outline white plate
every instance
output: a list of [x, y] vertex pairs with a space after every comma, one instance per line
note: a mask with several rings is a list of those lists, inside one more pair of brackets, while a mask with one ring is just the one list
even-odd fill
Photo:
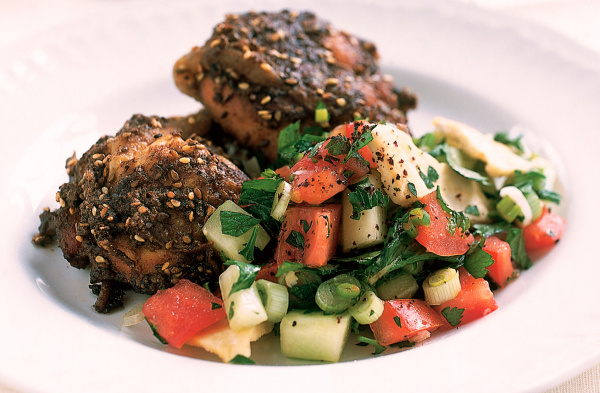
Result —
[[141, 391], [266, 391], [376, 391], [380, 389], [416, 391], [506, 392], [540, 391], [600, 361], [600, 288], [593, 280], [600, 276], [600, 266], [594, 247], [600, 210], [591, 207], [600, 190], [596, 169], [600, 165], [597, 135], [600, 98], [600, 59], [557, 35], [460, 4], [413, 0], [396, 4], [319, 1], [287, 4], [289, 8], [310, 9], [339, 26], [377, 43], [386, 70], [394, 75], [398, 84], [412, 87], [420, 96], [420, 108], [410, 115], [413, 129], [426, 132], [434, 114], [461, 120], [490, 132], [520, 124], [545, 138], [539, 147], [559, 165], [561, 181], [566, 185], [567, 233], [557, 247], [496, 297], [501, 309], [483, 319], [404, 352], [361, 361], [302, 367], [234, 366], [199, 359], [198, 351], [174, 352], [157, 344], [144, 328], [120, 329], [120, 314], [104, 317], [90, 311], [94, 299], [87, 288], [88, 272], [71, 268], [56, 247], [45, 250], [33, 247], [29, 239], [36, 232], [38, 214], [45, 205], [55, 207], [54, 194], [59, 184], [65, 181], [64, 160], [75, 150], [81, 153], [102, 134], [114, 134], [133, 113], [172, 115], [192, 113], [199, 105], [176, 91], [170, 76], [172, 63], [194, 45], [202, 44], [225, 12], [281, 8], [275, 3], [221, 1], [201, 6], [196, 3], [125, 3], [87, 19], [4, 50], [0, 63], [0, 104], [5, 143], [2, 158], [2, 259], [0, 270], [1, 338], [0, 379], [21, 389], [48, 392]]

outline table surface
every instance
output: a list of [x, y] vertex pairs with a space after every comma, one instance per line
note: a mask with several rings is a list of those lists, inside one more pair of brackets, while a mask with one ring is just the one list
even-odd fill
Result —
[[[527, 22], [544, 26], [565, 35], [579, 45], [593, 52], [600, 53], [600, 0], [460, 0], [465, 3], [521, 19]], [[0, 0], [0, 48], [35, 35], [41, 32], [75, 20], [84, 15], [89, 15], [108, 7], [115, 7], [116, 2], [105, 0], [56, 0], [49, 2], [38, 0]], [[600, 363], [575, 377], [547, 391], [546, 393], [600, 393]], [[0, 380], [0, 393], [20, 393], [5, 385]]]

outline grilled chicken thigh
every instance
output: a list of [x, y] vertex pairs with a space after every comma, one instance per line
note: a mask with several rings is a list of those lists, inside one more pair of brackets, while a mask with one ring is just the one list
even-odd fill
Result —
[[237, 201], [243, 181], [248, 177], [224, 157], [211, 150], [199, 138], [185, 139], [181, 138], [181, 126], [186, 118], [169, 119], [134, 115], [114, 137], [104, 136], [77, 160], [73, 157], [66, 163], [70, 181], [62, 186], [56, 196], [61, 207], [53, 213], [59, 245], [66, 259], [74, 266], [80, 268], [91, 264], [91, 282], [106, 285], [116, 282], [129, 284], [135, 291], [150, 294], [161, 288], [170, 286], [183, 277], [201, 284], [210, 280], [214, 282], [222, 270], [222, 265], [202, 233], [203, 221], [225, 200]]
[[298, 120], [307, 126], [313, 121], [316, 104], [321, 100], [329, 110], [331, 124], [338, 124], [360, 118], [368, 118], [373, 121], [384, 120], [389, 122], [406, 123], [405, 112], [416, 106], [416, 98], [409, 90], [396, 90], [390, 79], [380, 73], [377, 63], [378, 54], [373, 44], [337, 30], [311, 13], [283, 11], [279, 13], [251, 13], [240, 15], [228, 15], [225, 21], [217, 25], [204, 46], [194, 48], [174, 64], [174, 78], [178, 89], [202, 103], [215, 121], [244, 145], [263, 152], [271, 160], [275, 160], [278, 133], [285, 126]]

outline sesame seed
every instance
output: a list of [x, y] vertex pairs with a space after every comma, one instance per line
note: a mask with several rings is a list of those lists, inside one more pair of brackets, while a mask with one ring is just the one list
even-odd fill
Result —
[[336, 78], [328, 78], [326, 82], [326, 85], [337, 85], [339, 82], [340, 81]]
[[197, 163], [201, 165], [204, 164], [205, 161], [201, 158], [199, 158], [201, 157], [197, 158]]
[[238, 84], [238, 88], [242, 90], [246, 90], [251, 86], [246, 82], [242, 82]]
[[173, 187], [177, 188], [181, 188], [182, 187], [182, 183], [181, 182], [177, 182], [172, 184], [173, 186]]
[[134, 239], [138, 241], [139, 242], [145, 242], [145, 239], [142, 237], [136, 234], [134, 237]]
[[95, 216], [96, 216], [97, 212], [97, 209], [94, 205], [92, 208], [92, 215]]
[[198, 72], [200, 73], [196, 74], [196, 80], [199, 82], [203, 80], [205, 75], [203, 72]]
[[260, 67], [265, 71], [270, 71], [268, 72], [272, 71], [272, 66], [267, 63], [261, 63]]
[[170, 241], [165, 244], [165, 249], [169, 249], [172, 248], [173, 242], [174, 241]]
[[249, 50], [246, 50], [243, 55], [244, 60], [245, 59], [250, 59], [248, 58], [252, 57], [253, 52]]
[[345, 99], [340, 97], [340, 98], [337, 99], [336, 102], [338, 106], [342, 107], [346, 105], [346, 101]]
[[182, 150], [187, 153], [188, 153], [194, 150], [194, 147], [189, 145], [184, 145], [182, 148]]
[[179, 207], [181, 205], [180, 201], [173, 199], [172, 198], [171, 202], [174, 207]]
[[259, 110], [257, 113], [262, 119], [269, 120], [272, 118], [272, 114], [270, 111], [266, 110]]
[[271, 96], [265, 96], [261, 101], [260, 103], [263, 105], [264, 105], [270, 102], [271, 100]]
[[78, 235], [74, 238], [77, 240], [77, 241], [81, 243], [82, 241], [83, 243], [83, 237]]
[[106, 261], [104, 257], [100, 256], [96, 256], [95, 259], [96, 262], [99, 263], [105, 263]]
[[161, 270], [164, 271], [169, 267], [170, 264], [168, 263], [170, 262], [166, 262], [162, 265]]
[[171, 178], [175, 181], [176, 181], [180, 179], [178, 173], [176, 171], [172, 170], [171, 169], [170, 174]]
[[291, 85], [296, 85], [298, 82], [298, 80], [294, 78], [287, 78], [285, 81], [286, 84]]
[[210, 43], [210, 47], [212, 48], [220, 44], [221, 42], [222, 41], [218, 38], [214, 40]]
[[184, 158], [180, 158], [179, 162], [184, 163], [182, 164], [187, 164], [191, 162], [190, 158], [186, 157], [182, 157]]
[[190, 244], [192, 240], [191, 239], [189, 236], [185, 235], [182, 238], [182, 239], [186, 244]]
[[297, 57], [290, 57], [290, 61], [291, 61], [295, 64], [300, 64], [302, 63], [302, 59]]
[[207, 217], [213, 214], [215, 210], [216, 210], [214, 206], [210, 205], [207, 208]]
[[149, 210], [144, 206], [140, 206], [137, 210], [138, 212], [142, 214], [147, 212]]
[[175, 195], [172, 191], [168, 191], [166, 195], [168, 196], [166, 197], [173, 198], [175, 197]]
[[152, 127], [157, 128], [162, 128], [162, 124], [155, 118], [152, 118], [150, 123]]
[[[105, 158], [104, 157], [104, 155], [99, 153], [93, 154], [92, 159], [96, 160]], [[70, 158], [69, 162], [71, 160]]]
[[101, 189], [103, 194], [107, 194], [108, 192], [108, 188], [106, 187], [102, 187], [102, 189]]
[[55, 195], [55, 198], [56, 202], [59, 202], [61, 198], [60, 196], [60, 192], [57, 191]]
[[194, 215], [193, 211], [191, 211], [188, 216], [189, 221], [192, 222], [194, 217]]
[[193, 191], [194, 195], [199, 199], [202, 199], [202, 193], [200, 189], [196, 188], [194, 188]]
[[196, 121], [196, 119], [192, 116], [190, 116], [187, 118], [188, 124], [194, 124]]
[[281, 120], [282, 116], [282, 112], [279, 110], [275, 112], [274, 115], [275, 120], [279, 122]]

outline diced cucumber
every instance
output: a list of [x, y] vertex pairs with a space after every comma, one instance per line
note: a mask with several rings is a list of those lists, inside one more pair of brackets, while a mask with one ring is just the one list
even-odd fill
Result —
[[317, 360], [335, 362], [339, 361], [350, 331], [351, 316], [347, 313], [336, 315], [327, 315], [322, 312], [305, 313], [304, 311], [290, 311], [282, 320], [280, 326], [280, 333], [281, 351], [286, 357], [308, 360]]
[[392, 278], [388, 281], [383, 283], [376, 288], [377, 294], [382, 300], [403, 299], [408, 299], [412, 298], [419, 288], [419, 286], [415, 279], [411, 274], [405, 273]]
[[[228, 235], [222, 234], [220, 215], [222, 211], [230, 211], [245, 214], [250, 217], [252, 216], [233, 202], [228, 200], [221, 205], [208, 219], [203, 228], [203, 232], [207, 239], [213, 242], [213, 247], [219, 254], [223, 254], [226, 259], [233, 259], [244, 262], [249, 262], [246, 258], [239, 253], [249, 241], [251, 234], [250, 230], [240, 236], [236, 237]], [[259, 224], [255, 246], [261, 250], [265, 248], [270, 239], [270, 237], [264, 229]]]
[[[353, 207], [348, 198], [351, 190], [345, 189], [342, 195], [342, 219], [340, 231], [340, 244], [344, 253], [357, 249], [368, 248], [383, 243], [387, 234], [386, 215], [386, 208], [382, 206], [377, 206], [367, 210], [362, 211], [358, 220], [350, 218], [353, 213]], [[366, 176], [375, 189], [383, 191], [383, 187], [378, 175], [374, 174], [367, 174]]]
[[268, 318], [266, 311], [263, 305], [255, 283], [249, 288], [237, 291], [229, 295], [224, 304], [231, 329], [237, 331], [251, 328], [267, 320]]
[[251, 287], [231, 293], [232, 286], [239, 280], [240, 272], [238, 266], [232, 265], [225, 270], [219, 277], [219, 283], [226, 313], [231, 329], [237, 331], [251, 328], [267, 320], [268, 316], [262, 302], [255, 282]]

